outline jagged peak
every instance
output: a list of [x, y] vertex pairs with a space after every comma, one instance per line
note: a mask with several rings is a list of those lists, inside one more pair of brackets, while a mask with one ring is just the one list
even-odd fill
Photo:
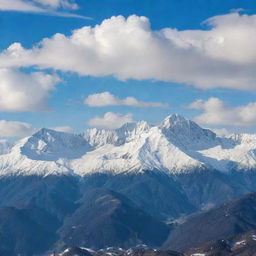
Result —
[[189, 120], [178, 114], [173, 114], [171, 115], [170, 115], [165, 118], [160, 126], [163, 128], [168, 129], [177, 126], [191, 126], [189, 125], [194, 124], [199, 127], [197, 124], [190, 120]]
[[128, 132], [137, 131], [141, 131], [141, 132], [149, 130], [150, 126], [146, 121], [141, 121], [137, 122], [127, 123], [120, 127], [121, 128], [116, 129], [117, 132]]
[[151, 127], [148, 123], [144, 121], [139, 121], [141, 122], [135, 122], [127, 123], [122, 126], [121, 127], [114, 130], [106, 129], [102, 129], [92, 128], [85, 131], [83, 137], [93, 146], [98, 147], [106, 144], [121, 145], [128, 141], [135, 138], [135, 136], [136, 136], [148, 131]]
[[135, 122], [129, 122], [131, 123], [127, 123], [123, 124], [120, 128], [115, 129], [115, 131], [130, 131], [135, 129], [137, 125], [137, 123]]
[[173, 114], [171, 114], [167, 116], [164, 120], [180, 121], [188, 121], [188, 119], [187, 119], [183, 116], [179, 114], [175, 113]]
[[209, 145], [212, 145], [216, 143], [215, 138], [216, 140], [216, 134], [208, 129], [204, 129], [194, 122], [185, 118], [182, 116], [177, 114], [173, 114], [165, 118], [160, 127], [165, 135], [176, 145], [178, 145], [188, 149], [189, 148], [203, 148], [210, 143]]
[[75, 135], [71, 133], [61, 132], [63, 131], [57, 131], [53, 129], [46, 128], [42, 128], [40, 129], [34, 133], [31, 137], [42, 137], [52, 135], [50, 136], [65, 135], [72, 135], [70, 136], [74, 135], [73, 136]]
[[136, 129], [139, 130], [148, 130], [151, 126], [145, 121], [140, 121], [138, 122], [131, 122], [123, 124], [121, 127], [114, 129], [94, 128], [90, 128], [84, 131], [85, 134], [92, 132], [91, 133], [97, 134], [95, 133], [117, 133], [127, 131], [132, 131]]
[[39, 160], [55, 160], [62, 156], [61, 155], [63, 152], [63, 157], [70, 158], [78, 156], [82, 156], [80, 155], [92, 149], [88, 143], [85, 139], [81, 134], [73, 134], [52, 130], [53, 129], [42, 128], [31, 136], [21, 141], [21, 145], [19, 145], [21, 153], [27, 156], [32, 159]]
[[[184, 129], [188, 129], [189, 130], [193, 129], [193, 130], [197, 129], [201, 131], [207, 131], [207, 133], [211, 133], [213, 136], [216, 135], [214, 132], [208, 129], [203, 128], [193, 121], [185, 118], [182, 116], [178, 114], [173, 114], [171, 115], [170, 115], [165, 118], [160, 126], [161, 128], [166, 129], [170, 129], [175, 130], [175, 128], [178, 128], [177, 132], [184, 132]], [[181, 131], [180, 128], [183, 128]]]
[[47, 128], [42, 128], [36, 132], [29, 137], [28, 136], [28, 140], [38, 139], [39, 141], [40, 139], [42, 140], [50, 142], [54, 141], [55, 139], [64, 141], [69, 142], [70, 140], [73, 141], [74, 139], [77, 140], [85, 140], [82, 134], [70, 133], [59, 131]]

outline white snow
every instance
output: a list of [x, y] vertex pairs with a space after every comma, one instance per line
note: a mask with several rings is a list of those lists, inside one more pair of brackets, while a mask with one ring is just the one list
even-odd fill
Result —
[[182, 173], [212, 169], [227, 172], [233, 169], [240, 170], [256, 170], [256, 134], [239, 134], [226, 137], [218, 137], [210, 130], [202, 128], [195, 123], [177, 115], [167, 116], [160, 126], [151, 126], [144, 122], [127, 124], [116, 130], [90, 129], [81, 134], [72, 134], [45, 129], [41, 130], [30, 137], [21, 140], [11, 148], [0, 142], [0, 175], [30, 175], [34, 174], [43, 176], [53, 174], [61, 175], [66, 174], [79, 175], [81, 176], [101, 172], [109, 172], [114, 174], [130, 172], [159, 171], [170, 173]]
[[246, 240], [241, 240], [243, 241], [239, 241], [234, 244], [237, 246], [246, 245]]

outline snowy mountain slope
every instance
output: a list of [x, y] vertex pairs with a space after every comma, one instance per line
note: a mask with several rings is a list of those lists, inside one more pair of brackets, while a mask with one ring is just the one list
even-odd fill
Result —
[[12, 149], [4, 154], [0, 155], [0, 175], [20, 174], [25, 175], [38, 174], [38, 175], [61, 174], [72, 174], [84, 176], [88, 174], [101, 172], [119, 173], [134, 172], [136, 173], [151, 170], [156, 170], [174, 174], [191, 172], [196, 170], [213, 169], [223, 172], [227, 172], [231, 170], [249, 170], [256, 169], [256, 135], [244, 134], [234, 135], [227, 137], [219, 137], [210, 130], [202, 128], [192, 121], [188, 120], [178, 115], [171, 115], [166, 118], [160, 126], [151, 126], [144, 122], [127, 124], [117, 130], [91, 129], [87, 130], [81, 135], [64, 133], [46, 129], [41, 130], [30, 137], [23, 139], [14, 145]]
[[220, 140], [220, 144], [206, 150], [202, 150], [198, 152], [205, 158], [211, 159], [207, 162], [216, 168], [219, 170], [226, 171], [232, 169], [256, 169], [256, 135], [252, 134], [240, 134], [238, 135], [232, 135], [228, 138]]
[[185, 171], [189, 168], [193, 168], [201, 166], [202, 164], [185, 153], [169, 141], [166, 136], [164, 136], [159, 127], [152, 127], [151, 129], [138, 135], [135, 135], [133, 139], [119, 146], [116, 146], [111, 144], [107, 144], [85, 155], [81, 159], [77, 159], [70, 162], [71, 169], [76, 169], [78, 173], [83, 174], [94, 172], [98, 172], [110, 171], [119, 173], [122, 172], [150, 170], [160, 170], [168, 172], [170, 171], [174, 172]]
[[191, 151], [206, 149], [216, 146], [218, 143], [218, 139], [216, 139], [216, 134], [212, 132], [212, 131], [208, 129], [204, 129], [199, 126], [194, 122], [190, 120], [188, 120], [183, 117], [179, 115], [174, 114], [174, 115], [169, 116], [164, 120], [160, 126], [162, 132], [171, 142], [184, 150], [193, 150]]
[[67, 158], [67, 159], [80, 157], [88, 151], [92, 149], [85, 139], [80, 135], [75, 135], [46, 129], [42, 129], [29, 138], [26, 141], [20, 148], [21, 154], [35, 160], [49, 161], [53, 161], [57, 160], [61, 158]]
[[74, 172], [68, 168], [66, 163], [69, 159], [79, 157], [86, 153], [87, 151], [91, 150], [91, 146], [87, 142], [81, 135], [75, 135], [46, 129], [42, 129], [30, 137], [24, 138], [14, 145], [8, 154], [0, 155], [0, 175], [12, 175], [16, 174], [25, 175], [43, 175], [41, 176], [52, 174], [71, 174]]

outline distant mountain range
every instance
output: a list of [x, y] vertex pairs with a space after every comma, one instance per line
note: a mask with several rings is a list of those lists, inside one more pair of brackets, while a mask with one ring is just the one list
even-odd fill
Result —
[[[256, 192], [256, 135], [250, 134], [231, 135], [226, 137], [218, 137], [214, 132], [202, 128], [195, 123], [178, 115], [167, 116], [160, 126], [152, 126], [144, 122], [127, 124], [116, 130], [90, 129], [81, 134], [70, 134], [46, 129], [42, 129], [30, 137], [22, 139], [13, 145], [0, 140], [0, 255], [13, 256], [46, 255], [54, 250], [61, 251], [68, 247], [88, 247], [97, 250], [111, 246], [129, 248], [142, 243], [159, 249], [164, 243], [164, 248], [184, 251], [199, 244], [225, 238], [254, 229], [254, 208], [256, 204], [252, 195], [240, 201], [242, 214], [240, 218], [233, 206], [236, 201], [220, 206], [222, 204], [252, 192]], [[224, 217], [228, 208], [232, 218]], [[207, 226], [204, 230], [200, 225]]]
[[127, 124], [116, 130], [90, 129], [81, 134], [70, 134], [46, 129], [42, 129], [30, 137], [23, 139], [11, 147], [4, 141], [0, 141], [2, 155], [0, 157], [0, 174], [5, 176], [12, 175], [38, 175], [42, 176], [54, 174], [60, 174], [84, 176], [96, 173], [109, 173], [113, 174], [130, 173], [140, 173], [146, 171], [159, 171], [168, 174], [176, 174], [189, 173], [207, 170], [217, 170], [221, 172], [252, 170], [256, 168], [256, 134], [236, 134], [225, 137], [218, 137], [214, 132], [202, 128], [195, 123], [178, 115], [171, 115], [166, 118], [160, 126], [152, 126], [143, 121], [138, 123]]

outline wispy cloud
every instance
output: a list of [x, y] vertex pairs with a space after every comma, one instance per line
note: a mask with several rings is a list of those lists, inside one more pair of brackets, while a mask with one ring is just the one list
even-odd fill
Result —
[[85, 19], [90, 19], [92, 18], [80, 15], [70, 12], [71, 11], [76, 10], [80, 7], [73, 1], [67, 0], [0, 0], [0, 11], [9, 11], [24, 12], [35, 13], [45, 15], [64, 17], [78, 18]]

